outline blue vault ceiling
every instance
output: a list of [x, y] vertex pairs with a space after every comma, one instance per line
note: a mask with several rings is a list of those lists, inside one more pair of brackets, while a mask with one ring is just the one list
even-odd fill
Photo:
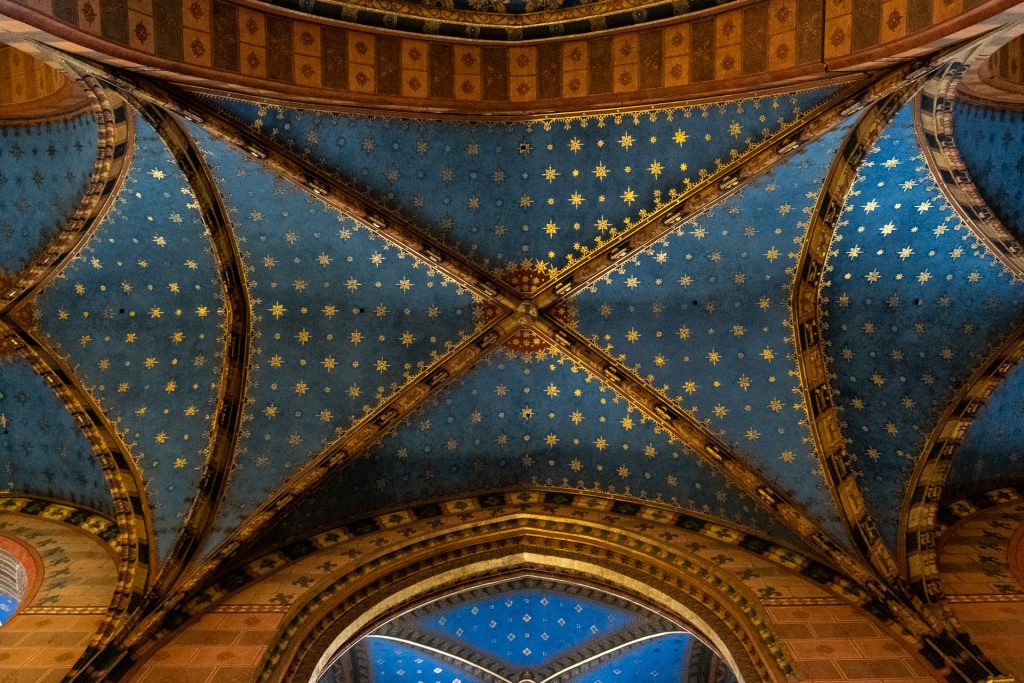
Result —
[[795, 360], [789, 300], [793, 269], [821, 181], [848, 129], [849, 121], [791, 157], [712, 210], [688, 224], [575, 299], [579, 319], [576, 327], [613, 356], [621, 359], [768, 473], [783, 489], [787, 489], [840, 539], [845, 534], [811, 443]]
[[59, 231], [65, 218], [74, 211], [86, 190], [97, 156], [97, 121], [90, 111], [66, 120], [24, 125], [0, 125], [0, 276], [16, 274], [26, 266], [29, 259]]
[[912, 104], [905, 105], [865, 159], [845, 206], [828, 261], [829, 271], [821, 291], [832, 387], [866, 501], [883, 537], [895, 550], [904, 489], [927, 437], [956, 390], [994, 346], [1024, 321], [1021, 287], [957, 217], [930, 175], [914, 130]]
[[551, 580], [526, 577], [474, 588], [439, 599], [388, 622], [339, 655], [318, 680], [322, 683], [357, 681], [361, 683], [393, 683], [399, 681], [445, 683], [477, 681], [481, 683], [513, 683], [529, 680], [551, 683], [599, 683], [673, 681], [685, 680], [686, 663], [699, 651], [715, 654], [689, 632], [633, 603], [597, 590]]
[[196, 492], [206, 461], [211, 414], [217, 394], [223, 351], [223, 298], [208, 235], [187, 181], [154, 129], [137, 115], [133, 165], [110, 211], [83, 251], [38, 298], [39, 327], [52, 346], [63, 356], [105, 411], [131, 452], [144, 479], [155, 526], [157, 556], [164, 559], [172, 546]]
[[422, 227], [494, 271], [517, 265], [524, 259], [560, 268], [663, 201], [775, 132], [838, 91], [832, 86], [785, 95], [692, 107], [584, 117], [575, 120], [480, 124], [412, 120], [285, 110], [226, 100], [217, 102], [244, 122], [285, 143], [418, 222]]
[[659, 501], [745, 525], [799, 549], [802, 543], [752, 500], [598, 380], [563, 358], [526, 359], [499, 352], [414, 414], [378, 446], [320, 484], [313, 496], [276, 520], [266, 535], [272, 545], [304, 536], [373, 509], [406, 505], [419, 501], [492, 488], [537, 485], [598, 491]]
[[1019, 239], [1024, 238], [1024, 112], [1005, 109], [995, 109], [964, 102], [956, 102], [953, 116], [954, 132], [958, 151], [981, 195], [1009, 231]]
[[377, 237], [350, 219], [198, 128], [191, 127], [216, 175], [235, 229], [246, 269], [254, 323], [252, 365], [246, 403], [246, 426], [212, 543], [234, 528], [291, 474], [365, 413], [405, 383], [476, 326], [473, 297], [440, 274]]

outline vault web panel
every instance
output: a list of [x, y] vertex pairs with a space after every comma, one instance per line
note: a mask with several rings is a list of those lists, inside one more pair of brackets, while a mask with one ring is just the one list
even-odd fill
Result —
[[901, 506], [907, 481], [927, 437], [956, 390], [1000, 340], [1024, 321], [1020, 287], [957, 217], [932, 179], [915, 135], [911, 103], [904, 106], [866, 158], [850, 193], [832, 247], [822, 290], [823, 316], [833, 391], [866, 502], [884, 540], [896, 549]]
[[17, 357], [0, 358], [0, 488], [10, 492], [41, 496], [83, 505], [113, 516], [114, 508], [109, 488], [100, 463], [85, 436], [75, 424], [71, 415], [45, 381], [23, 360]]
[[214, 171], [235, 229], [246, 269], [253, 319], [250, 380], [246, 398], [245, 426], [227, 493], [212, 540], [219, 540], [310, 458], [475, 328], [473, 297], [440, 274], [385, 242], [350, 219], [198, 128], [191, 128]]
[[40, 328], [50, 343], [66, 360], [102, 407], [129, 448], [146, 484], [153, 518], [158, 558], [165, 559], [195, 496], [206, 462], [211, 415], [216, 401], [223, 351], [223, 298], [208, 234], [188, 183], [156, 132], [138, 115], [132, 166], [110, 211], [84, 249], [39, 298]]
[[803, 545], [754, 502], [604, 385], [567, 361], [552, 358], [536, 361], [492, 355], [473, 371], [423, 407], [378, 446], [324, 482], [309, 501], [298, 505], [269, 533], [276, 538], [298, 538], [318, 529], [377, 510], [422, 500], [501, 487], [540, 485], [607, 492], [660, 501], [746, 525], [799, 549]]
[[77, 207], [85, 192], [96, 161], [98, 132], [96, 118], [89, 112], [67, 120], [30, 125], [0, 126], [0, 274], [16, 274], [26, 266], [33, 254], [44, 247], [59, 231], [68, 217]]
[[610, 354], [628, 364], [665, 395], [677, 402], [765, 472], [841, 539], [846, 535], [814, 452], [794, 356], [790, 309], [792, 274], [823, 177], [847, 131], [849, 123], [827, 134], [720, 204], [577, 297], [578, 329]]
[[277, 109], [228, 99], [218, 103], [244, 121], [334, 171], [494, 271], [528, 260], [561, 267], [587, 247], [623, 228], [642, 209], [650, 209], [760, 140], [835, 93], [837, 88], [820, 88], [797, 93], [715, 105], [574, 120], [492, 124], [410, 120]]
[[1021, 482], [1024, 478], [1024, 364], [1018, 364], [996, 389], [979, 411], [953, 458], [943, 494], [944, 500], [951, 502], [966, 496]]

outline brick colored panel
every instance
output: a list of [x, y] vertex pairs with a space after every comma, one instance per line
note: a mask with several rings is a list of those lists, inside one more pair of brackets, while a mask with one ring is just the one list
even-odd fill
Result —
[[932, 10], [933, 4], [932, 0], [909, 0], [908, 9], [908, 30], [913, 31], [922, 29], [930, 25], [932, 21]]
[[861, 50], [876, 45], [880, 42], [882, 0], [854, 0], [854, 15], [856, 19], [852, 26], [851, 46], [853, 50]]
[[256, 12], [248, 8], [238, 7], [239, 38], [241, 42], [262, 47], [266, 46], [265, 14], [261, 12]]
[[510, 76], [526, 76], [535, 74], [537, 61], [536, 54], [536, 49], [532, 47], [514, 47], [509, 49], [508, 56]]
[[211, 66], [211, 57], [210, 34], [206, 32], [202, 32], [192, 29], [184, 29], [183, 34], [185, 53], [185, 61], [189, 63], [204, 66]]
[[53, 9], [54, 16], [61, 21], [76, 26], [78, 25], [78, 9], [76, 0], [54, 0]]
[[688, 54], [690, 50], [689, 37], [689, 26], [684, 24], [664, 30], [663, 36], [663, 53], [666, 57], [675, 57]]
[[377, 93], [385, 95], [397, 95], [401, 93], [401, 39], [390, 36], [379, 36], [377, 40], [376, 59], [376, 73]]
[[641, 32], [639, 36], [640, 84], [641, 89], [660, 88], [663, 84], [663, 70], [664, 66], [662, 33], [660, 29]]
[[769, 9], [770, 17], [770, 23], [769, 34], [774, 34], [782, 32], [791, 31], [796, 28], [796, 0], [773, 0], [770, 5]]
[[589, 94], [603, 94], [611, 92], [612, 88], [613, 69], [612, 64], [612, 45], [611, 38], [603, 36], [590, 41], [589, 50], [590, 54], [589, 67]]
[[801, 64], [820, 61], [822, 57], [822, 30], [823, 12], [822, 3], [818, 0], [798, 0], [796, 16], [796, 63]]
[[348, 58], [347, 31], [331, 27], [323, 27], [321, 37], [323, 49], [322, 78], [323, 84], [327, 87], [342, 89], [346, 88], [348, 83]]
[[794, 66], [796, 62], [796, 37], [794, 32], [789, 32], [775, 35], [769, 37], [768, 68], [774, 70], [788, 68]]
[[101, 26], [103, 38], [123, 44], [128, 44], [128, 10], [126, 0], [105, 0], [100, 3]]
[[319, 58], [322, 53], [322, 49], [320, 39], [320, 27], [316, 25], [303, 22], [293, 22], [293, 46], [297, 54], [307, 55], [311, 57]]
[[744, 74], [758, 73], [766, 70], [768, 66], [768, 48], [769, 8], [766, 2], [743, 9], [742, 70]]
[[557, 44], [546, 44], [538, 47], [538, 56], [537, 87], [539, 99], [552, 99], [561, 96], [562, 70], [562, 53], [561, 46]]
[[847, 678], [856, 679], [870, 679], [903, 678], [911, 677], [912, 673], [903, 659], [874, 659], [870, 660], [841, 660], [836, 662], [837, 667], [844, 673]]
[[907, 24], [908, 0], [883, 0], [882, 14], [881, 41], [884, 43], [904, 36], [907, 32]]
[[233, 71], [239, 71], [239, 38], [236, 6], [225, 3], [214, 3], [213, 8], [212, 26], [214, 34], [217, 38], [213, 45], [213, 65], [217, 68]]
[[182, 60], [184, 56], [182, 36], [182, 28], [183, 24], [181, 3], [176, 0], [153, 0], [153, 22], [156, 29], [154, 37], [154, 47], [157, 55], [173, 59]]
[[712, 80], [715, 76], [715, 18], [708, 18], [695, 21], [691, 28], [690, 75], [691, 82], [700, 82]]
[[280, 81], [291, 82], [293, 78], [292, 49], [292, 20], [268, 14], [266, 27], [267, 33], [267, 66], [269, 78]]
[[152, 16], [130, 11], [129, 14], [129, 22], [131, 29], [129, 35], [129, 43], [130, 47], [148, 52], [153, 52], [153, 38], [155, 34]]
[[716, 46], [720, 48], [727, 45], [733, 45], [738, 44], [741, 40], [741, 35], [742, 13], [739, 11], [731, 11], [715, 15], [716, 33]]
[[496, 47], [487, 47], [482, 49], [481, 59], [482, 63], [482, 75], [483, 79], [482, 86], [484, 99], [500, 101], [508, 100], [509, 95], [508, 72], [508, 48]]
[[431, 43], [429, 47], [429, 62], [430, 66], [429, 77], [429, 96], [439, 98], [453, 98], [453, 53], [450, 45], [441, 43]]

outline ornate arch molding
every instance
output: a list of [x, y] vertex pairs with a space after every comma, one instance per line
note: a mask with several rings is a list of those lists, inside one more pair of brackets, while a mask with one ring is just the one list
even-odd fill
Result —
[[966, 66], [956, 86], [956, 97], [964, 101], [990, 108], [1016, 110], [1024, 109], [1024, 85], [1011, 81], [999, 73], [992, 60], [1001, 49], [1024, 34], [1024, 15], [1024, 11], [1016, 10], [1007, 14], [1018, 22], [990, 36], [971, 56], [971, 61]]
[[[928, 165], [940, 188], [961, 219], [1012, 274], [1024, 279], [1024, 247], [1017, 238], [1010, 233], [984, 200], [964, 163], [956, 142], [953, 129], [954, 99], [974, 100], [974, 85], [970, 84], [971, 75], [985, 68], [993, 51], [1011, 36], [1024, 31], [1023, 23], [987, 39], [963, 60], [969, 64], [955, 63], [926, 82], [914, 102], [914, 115], [918, 139]], [[1019, 97], [1018, 105], [1024, 109], [1024, 92]], [[982, 102], [983, 106], [993, 106], [991, 102]]]
[[[304, 103], [344, 102], [350, 105], [416, 111], [522, 114], [672, 101], [713, 91], [723, 94], [824, 77], [833, 71], [875, 69], [891, 59], [916, 56], [991, 28], [983, 25], [1018, 0], [950, 0], [944, 3], [914, 3], [906, 15], [898, 10], [854, 13], [854, 3], [817, 0], [748, 0], [661, 21], [641, 30], [595, 22], [596, 33], [573, 40], [556, 36], [514, 44], [510, 33], [497, 42], [468, 38], [422, 37], [357, 25], [315, 16], [248, 0], [173, 1], [162, 5], [158, 18], [146, 5], [131, 9], [117, 0], [90, 0], [80, 9], [64, 0], [32, 2], [1, 0], [0, 13], [25, 24], [25, 33], [56, 46], [66, 40], [83, 47], [82, 56], [111, 64], [153, 70], [161, 77], [252, 97], [282, 96]], [[441, 21], [420, 21], [428, 31], [441, 31]]]
[[[791, 670], [787, 657], [769, 644], [775, 640], [758, 608], [751, 606], [754, 596], [726, 597], [715, 583], [723, 580], [714, 569], [702, 568], [706, 577], [697, 579], [641, 554], [618, 548], [610, 548], [519, 528], [514, 533], [498, 535], [423, 558], [412, 557], [382, 572], [352, 572], [325, 587], [297, 610], [283, 628], [263, 662], [258, 681], [311, 681], [333, 653], [399, 613], [445, 594], [499, 578], [530, 574], [548, 575], [606, 589], [650, 607], [680, 625], [692, 624], [697, 632], [709, 639], [728, 662], [747, 681], [782, 681]], [[737, 609], [740, 604], [748, 604], [746, 615]], [[743, 593], [730, 585], [731, 592]]]
[[[704, 571], [691, 559], [704, 553], [713, 564], [727, 564], [734, 553], [791, 574], [808, 590], [823, 597], [831, 594], [874, 617], [893, 633], [908, 637], [909, 632], [896, 623], [891, 606], [875, 598], [868, 590], [827, 565], [746, 531], [691, 513], [684, 513], [662, 504], [622, 500], [614, 496], [543, 489], [515, 489], [456, 499], [435, 501], [356, 520], [291, 543], [265, 555], [250, 557], [247, 563], [207, 581], [197, 589], [176, 597], [138, 628], [123, 645], [130, 654], [120, 662], [112, 662], [108, 680], [117, 680], [184, 629], [190, 621], [229, 602], [265, 580], [276, 581], [278, 572], [296, 570], [320, 577], [343, 571], [361, 575], [371, 571], [382, 571], [409, 556], [427, 557], [444, 544], [470, 544], [486, 534], [508, 534], [527, 527], [574, 541], [641, 554], [649, 560], [678, 563], [677, 571], [705, 577], [736, 600], [754, 590], [767, 598], [786, 595], [758, 583], [757, 574], [743, 580], [714, 568], [714, 575]], [[742, 611], [757, 602], [745, 598], [739, 602]], [[741, 587], [749, 579], [752, 587]], [[740, 585], [742, 594], [732, 589]]]
[[939, 504], [953, 457], [982, 406], [1010, 372], [1024, 357], [1024, 328], [1018, 328], [973, 374], [952, 400], [928, 438], [909, 483], [904, 501], [901, 522], [904, 562], [912, 590], [922, 600], [935, 603], [943, 598], [938, 569], [939, 538], [954, 520], [983, 508], [1012, 500], [1013, 489], [1003, 489], [958, 501], [940, 511]]

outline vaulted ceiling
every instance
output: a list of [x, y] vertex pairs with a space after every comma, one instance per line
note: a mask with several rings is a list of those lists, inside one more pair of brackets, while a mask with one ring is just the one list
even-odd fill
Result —
[[[916, 60], [827, 77], [811, 68], [756, 90], [757, 80], [735, 81], [714, 98], [671, 89], [663, 72], [647, 101], [608, 109], [565, 95], [561, 112], [432, 117], [410, 99], [403, 111], [332, 106], [300, 88], [277, 97], [242, 97], [239, 80], [219, 90], [211, 77], [188, 86], [145, 75], [150, 34], [135, 28], [122, 70], [85, 56], [63, 57], [35, 35], [30, 52], [66, 67], [68, 83], [26, 66], [25, 77], [50, 88], [34, 120], [0, 120], [0, 479], [5, 496], [76, 505], [117, 525], [118, 546], [135, 548], [117, 593], [148, 607], [149, 628], [174, 611], [190, 615], [201, 592], [232, 581], [273, 552], [301, 554], [312, 537], [341, 527], [356, 536], [379, 528], [382, 519], [439, 518], [457, 498], [484, 507], [517, 495], [582, 496], [632, 515], [647, 509], [779, 556], [804, 558], [810, 574], [908, 605], [919, 508], [983, 492], [1024, 478], [1021, 351], [1020, 174], [1021, 110], [973, 95], [955, 95], [981, 44], [921, 45]], [[531, 578], [463, 595], [379, 627], [334, 664], [336, 680], [387, 680], [414, 665], [468, 681], [542, 679], [585, 650], [586, 639], [512, 650], [462, 624], [467, 609], [513, 610], [540, 603], [550, 629], [573, 587]], [[603, 681], [623, 680], [621, 658], [677, 662], [702, 641], [616, 597], [574, 595], [576, 611], [593, 612], [593, 638], [630, 646], [590, 663]], [[494, 31], [572, 25], [576, 14], [614, 20], [602, 3], [456, 3], [446, 20]], [[302, 4], [312, 17], [398, 11], [409, 23], [438, 10], [430, 4], [360, 2]], [[765, 16], [794, 30], [811, 3], [765, 3]], [[867, 50], [882, 37], [833, 30], [833, 52]], [[731, 30], [719, 15], [718, 40], [756, 33], [753, 2]], [[630, 14], [638, 22], [681, 13], [656, 3]], [[744, 71], [769, 78], [776, 66], [758, 64], [735, 47]], [[379, 35], [372, 60], [378, 87], [389, 69]], [[329, 48], [326, 30], [310, 45], [296, 32], [294, 52]], [[506, 63], [535, 78], [539, 52]], [[398, 46], [404, 76], [415, 70], [411, 43]], [[213, 47], [212, 67], [245, 67]], [[346, 63], [354, 75], [363, 54], [352, 42]], [[214, 22], [246, 27], [241, 16], [214, 13]], [[641, 65], [657, 62], [642, 32]], [[253, 14], [259, 32], [284, 30]], [[434, 68], [445, 57], [424, 43]], [[920, 29], [942, 18], [910, 17]], [[704, 30], [688, 23], [690, 47]], [[657, 36], [659, 60], [673, 44]]]

